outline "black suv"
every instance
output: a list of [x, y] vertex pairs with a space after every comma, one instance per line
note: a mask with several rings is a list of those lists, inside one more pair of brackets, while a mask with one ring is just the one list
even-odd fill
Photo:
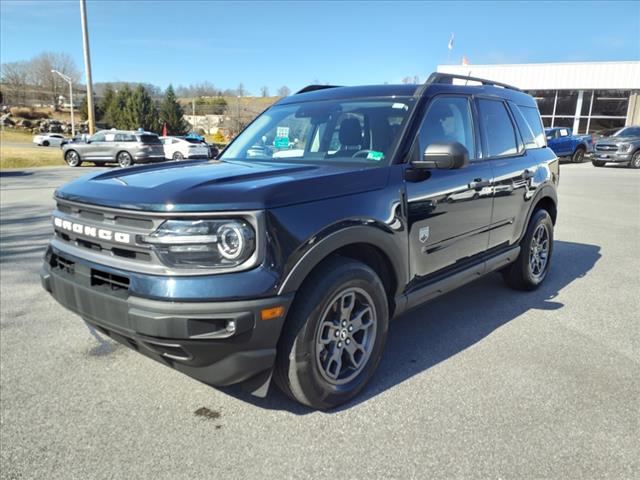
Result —
[[546, 145], [542, 124], [534, 98], [512, 87], [479, 79], [434, 73], [424, 85], [393, 85], [350, 87], [312, 86], [282, 100], [259, 116], [227, 147], [218, 160], [151, 165], [93, 174], [57, 189], [53, 223], [55, 234], [46, 253], [42, 274], [43, 286], [61, 303], [103, 333], [148, 356], [211, 385], [222, 386], [241, 382], [255, 394], [266, 395], [272, 377], [289, 396], [313, 408], [328, 409], [353, 398], [373, 375], [383, 352], [390, 320], [413, 307], [493, 271], [501, 271], [508, 285], [525, 290], [537, 288], [549, 273], [557, 208], [558, 158]]

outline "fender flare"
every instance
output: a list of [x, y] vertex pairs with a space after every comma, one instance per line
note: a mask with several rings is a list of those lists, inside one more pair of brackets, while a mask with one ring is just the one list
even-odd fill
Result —
[[[278, 291], [278, 295], [294, 292], [299, 289], [303, 282], [315, 267], [331, 254], [343, 247], [354, 244], [368, 244], [380, 250], [388, 259], [400, 289], [405, 284], [408, 277], [408, 267], [406, 253], [399, 249], [394, 234], [378, 226], [355, 225], [344, 228], [328, 234], [320, 241], [307, 250], [291, 269], [285, 275], [283, 282]], [[397, 295], [396, 291], [391, 295]]]
[[556, 207], [556, 214], [558, 204], [557, 193], [555, 188], [548, 184], [546, 184], [539, 189], [531, 200], [531, 204], [527, 213], [527, 217], [523, 227], [523, 230], [520, 235], [518, 242], [520, 242], [524, 236], [532, 216], [538, 204], [545, 198], [549, 198], [553, 202]]

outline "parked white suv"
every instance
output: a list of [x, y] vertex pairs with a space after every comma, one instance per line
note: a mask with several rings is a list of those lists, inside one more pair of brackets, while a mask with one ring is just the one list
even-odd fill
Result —
[[160, 137], [164, 147], [165, 158], [174, 160], [191, 159], [201, 158], [206, 159], [209, 157], [209, 147], [205, 143], [193, 138], [167, 136], [165, 137]]

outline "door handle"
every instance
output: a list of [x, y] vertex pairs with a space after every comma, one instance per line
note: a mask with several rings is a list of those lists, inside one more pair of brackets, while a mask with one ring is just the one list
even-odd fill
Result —
[[485, 187], [487, 187], [491, 185], [491, 181], [487, 180], [484, 180], [480, 178], [478, 178], [471, 181], [467, 186], [471, 189], [479, 190]]
[[534, 171], [527, 169], [523, 171], [523, 178], [526, 180], [533, 178], [535, 174], [535, 171]]

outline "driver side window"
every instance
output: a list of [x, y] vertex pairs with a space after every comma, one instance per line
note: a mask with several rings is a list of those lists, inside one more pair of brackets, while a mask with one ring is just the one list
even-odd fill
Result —
[[473, 127], [473, 118], [470, 103], [467, 97], [457, 96], [453, 97], [436, 97], [429, 106], [420, 129], [417, 142], [418, 148], [414, 148], [414, 159], [421, 159], [427, 147], [434, 143], [445, 143], [458, 142], [466, 147], [469, 153], [469, 160], [476, 158], [475, 139]]

